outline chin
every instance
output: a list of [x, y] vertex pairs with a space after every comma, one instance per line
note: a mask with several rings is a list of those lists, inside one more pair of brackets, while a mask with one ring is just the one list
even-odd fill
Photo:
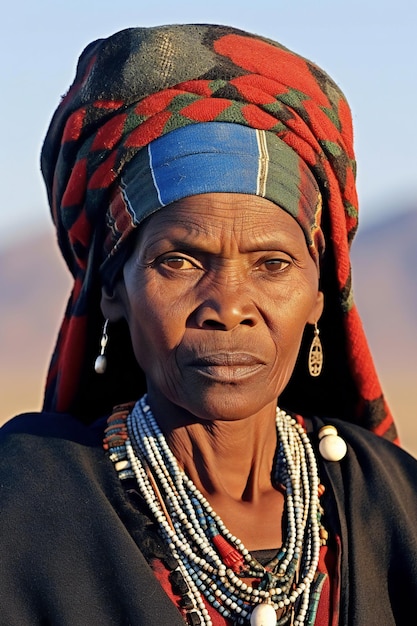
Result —
[[229, 389], [224, 389], [221, 391], [216, 391], [205, 395], [197, 399], [193, 398], [191, 403], [189, 403], [185, 406], [181, 403], [188, 412], [193, 414], [203, 421], [237, 421], [248, 418], [263, 411], [272, 404], [276, 405], [277, 396], [274, 394], [269, 395], [265, 394], [248, 394]]

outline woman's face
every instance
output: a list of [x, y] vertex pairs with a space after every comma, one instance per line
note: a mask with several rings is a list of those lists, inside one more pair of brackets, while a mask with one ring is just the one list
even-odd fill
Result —
[[113, 320], [123, 315], [127, 320], [137, 361], [146, 374], [149, 395], [204, 419], [236, 419], [254, 414], [277, 399], [289, 380], [294, 367], [306, 323], [316, 323], [322, 312], [322, 295], [318, 289], [318, 270], [308, 251], [303, 232], [295, 219], [271, 202], [256, 196], [241, 194], [212, 193], [186, 198], [155, 213], [140, 229], [135, 249], [124, 267], [123, 280], [118, 284], [114, 295], [103, 299], [103, 312]]

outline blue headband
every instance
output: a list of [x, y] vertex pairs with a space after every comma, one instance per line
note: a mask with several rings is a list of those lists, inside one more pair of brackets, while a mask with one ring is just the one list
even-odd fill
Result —
[[294, 217], [302, 229], [311, 255], [317, 263], [324, 248], [323, 234], [320, 228], [321, 206], [321, 195], [316, 181], [306, 163], [286, 144], [273, 133], [255, 129], [234, 123], [208, 122], [181, 127], [154, 140], [136, 154], [126, 167], [110, 203], [107, 220], [111, 230], [113, 244], [115, 232], [121, 233], [115, 247], [107, 250], [110, 260], [130, 232], [152, 214], [161, 208], [185, 197], [212, 192], [241, 193], [260, 196], [270, 200]]

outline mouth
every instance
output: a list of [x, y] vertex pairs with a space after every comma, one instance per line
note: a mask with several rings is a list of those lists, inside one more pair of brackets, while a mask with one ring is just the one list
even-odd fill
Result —
[[252, 376], [259, 372], [265, 365], [265, 361], [254, 355], [246, 353], [226, 352], [228, 353], [219, 353], [201, 356], [195, 358], [190, 362], [187, 365], [202, 376], [221, 382], [229, 383]]

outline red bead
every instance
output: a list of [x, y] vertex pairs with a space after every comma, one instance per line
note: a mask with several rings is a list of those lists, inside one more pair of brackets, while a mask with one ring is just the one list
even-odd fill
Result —
[[230, 545], [225, 538], [220, 535], [216, 535], [212, 540], [212, 541], [224, 564], [231, 569], [236, 572], [240, 571], [244, 563], [244, 559], [240, 552]]

